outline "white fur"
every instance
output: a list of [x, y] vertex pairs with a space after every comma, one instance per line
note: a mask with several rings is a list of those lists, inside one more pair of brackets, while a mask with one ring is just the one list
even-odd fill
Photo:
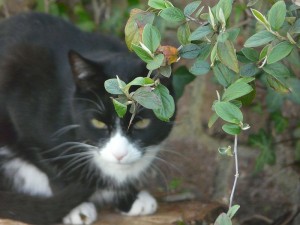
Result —
[[97, 217], [97, 212], [96, 208], [94, 204], [89, 202], [84, 202], [72, 210], [67, 216], [63, 218], [63, 222], [64, 224], [81, 225], [87, 225], [91, 224], [96, 221]]
[[91, 196], [90, 201], [92, 202], [96, 202], [94, 203], [99, 204], [101, 205], [105, 203], [109, 203], [113, 202], [113, 200], [115, 196], [115, 192], [110, 190], [99, 190], [97, 191]]
[[104, 147], [94, 152], [94, 161], [104, 175], [106, 175], [113, 179], [120, 184], [124, 182], [129, 179], [137, 178], [151, 163], [159, 150], [159, 147], [148, 147], [144, 156], [135, 145], [129, 142], [127, 138], [122, 135], [119, 130], [109, 141]]
[[52, 195], [52, 191], [50, 187], [48, 178], [46, 174], [41, 171], [33, 165], [28, 163], [21, 159], [17, 158], [11, 160], [4, 164], [4, 171], [7, 176], [11, 178], [13, 182], [13, 186], [18, 192], [25, 193], [30, 195], [39, 196], [43, 196], [48, 197]]
[[155, 213], [157, 209], [157, 203], [154, 197], [150, 195], [147, 191], [141, 191], [138, 195], [129, 212], [127, 213], [122, 213], [125, 215], [130, 216], [134, 216], [149, 215]]
[[7, 147], [1, 147], [0, 150], [0, 156], [11, 156], [12, 154]]

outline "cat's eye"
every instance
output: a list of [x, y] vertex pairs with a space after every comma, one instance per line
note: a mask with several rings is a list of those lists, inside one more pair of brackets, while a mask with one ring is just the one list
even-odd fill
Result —
[[91, 123], [95, 128], [99, 129], [103, 129], [107, 128], [107, 125], [103, 122], [97, 119], [93, 118], [91, 121]]
[[150, 119], [143, 119], [138, 121], [134, 124], [134, 128], [137, 129], [144, 129], [148, 127], [150, 125], [151, 121]]

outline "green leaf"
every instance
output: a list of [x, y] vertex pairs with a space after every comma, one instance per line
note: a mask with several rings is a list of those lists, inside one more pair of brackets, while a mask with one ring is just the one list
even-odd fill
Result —
[[159, 15], [164, 19], [169, 22], [176, 22], [174, 23], [184, 22], [185, 20], [185, 16], [181, 10], [175, 7], [168, 7], [170, 8], [163, 9]]
[[257, 75], [260, 71], [260, 70], [257, 66], [257, 65], [253, 63], [248, 63], [250, 64], [247, 64], [241, 67], [241, 71], [240, 72], [241, 76], [253, 76]]
[[232, 0], [220, 0], [216, 6], [216, 15], [218, 20], [221, 21], [221, 18], [219, 16], [220, 9], [222, 9], [224, 16], [224, 17], [226, 21], [229, 17], [231, 13], [232, 9], [232, 2], [233, 4]]
[[140, 57], [138, 58], [141, 58], [144, 62], [149, 63], [153, 61], [153, 59], [151, 55], [148, 53], [150, 52], [148, 52], [141, 47], [137, 45], [133, 44], [134, 45], [131, 45], [132, 50]]
[[259, 57], [259, 61], [260, 61], [266, 57], [269, 51], [270, 45], [271, 44], [267, 45], [261, 50]]
[[290, 54], [293, 49], [294, 45], [287, 41], [282, 41], [284, 42], [281, 42], [272, 48], [268, 55], [267, 62], [269, 64], [275, 63], [276, 62], [284, 58]]
[[125, 29], [125, 39], [127, 46], [131, 51], [132, 49], [132, 44], [136, 45], [140, 45], [139, 44], [141, 40], [141, 35], [140, 30], [147, 24], [152, 24], [154, 20], [155, 16], [152, 12], [148, 12], [138, 9], [132, 9], [130, 13], [130, 16], [126, 24]]
[[252, 36], [245, 42], [244, 46], [249, 48], [253, 47], [257, 47], [268, 43], [276, 39], [276, 36], [265, 30], [264, 30], [257, 33]]
[[197, 76], [199, 75], [203, 75], [207, 74], [210, 70], [210, 64], [208, 62], [201, 59], [198, 59], [192, 66], [189, 71], [193, 74]]
[[190, 41], [200, 40], [214, 31], [213, 30], [210, 26], [201, 26], [196, 29], [196, 30], [192, 32], [189, 38], [189, 42]]
[[252, 48], [244, 48], [241, 50], [245, 57], [248, 59], [253, 62], [257, 62], [259, 59], [259, 53], [255, 50]]
[[147, 66], [146, 66], [148, 70], [153, 70], [157, 69], [163, 64], [164, 60], [164, 55], [162, 54], [158, 54], [160, 55], [156, 55], [153, 59], [152, 61], [148, 62]]
[[166, 8], [165, 1], [166, 0], [149, 0], [148, 3], [149, 6], [155, 9], [164, 9]]
[[288, 97], [289, 97], [289, 99], [298, 104], [300, 104], [300, 82], [299, 78], [292, 78], [288, 79], [288, 84], [290, 88], [291, 92]]
[[150, 24], [147, 24], [144, 28], [142, 36], [142, 41], [151, 52], [153, 53], [156, 51], [160, 44], [161, 40], [161, 36], [159, 31], [157, 28]]
[[172, 82], [176, 98], [176, 101], [182, 96], [184, 91], [184, 87], [195, 79], [195, 76], [190, 73], [185, 66], [180, 66], [174, 73]]
[[225, 124], [222, 126], [222, 130], [226, 133], [232, 135], [236, 135], [240, 134], [241, 130], [241, 127], [239, 125], [235, 124]]
[[286, 5], [284, 1], [278, 1], [273, 5], [269, 11], [268, 16], [268, 20], [273, 30], [277, 31], [278, 30], [281, 28], [285, 20], [286, 14]]
[[126, 83], [120, 80], [119, 80], [121, 83], [122, 87], [121, 88], [118, 81], [115, 77], [114, 79], [109, 79], [104, 82], [104, 86], [107, 92], [111, 94], [120, 95], [118, 94], [123, 94], [122, 88], [126, 85]]
[[200, 53], [201, 49], [198, 45], [194, 44], [191, 43], [191, 44], [184, 45], [180, 50], [179, 53], [180, 57], [188, 59], [193, 59], [197, 57]]
[[116, 113], [117, 111], [117, 115], [121, 118], [123, 118], [127, 111], [127, 106], [124, 104], [123, 104], [115, 99], [113, 97], [112, 101], [113, 99], [113, 103]]
[[259, 22], [265, 26], [266, 28], [266, 29], [270, 30], [270, 28], [271, 28], [269, 23], [265, 16], [255, 9], [251, 9], [251, 11], [254, 16], [257, 20]]
[[227, 213], [227, 214], [231, 220], [236, 213], [240, 207], [239, 205], [234, 205], [230, 208], [229, 209]]
[[229, 147], [220, 147], [218, 148], [218, 152], [222, 155], [227, 156], [231, 156], [232, 158], [233, 155], [231, 146], [227, 146]]
[[284, 99], [283, 95], [279, 93], [272, 90], [269, 90], [267, 93], [266, 98], [266, 102], [267, 108], [269, 112], [272, 112], [280, 110], [283, 103]]
[[190, 43], [189, 38], [189, 37], [191, 33], [190, 28], [188, 23], [183, 23], [185, 24], [180, 25], [177, 31], [177, 35], [178, 41], [179, 41], [181, 45], [186, 45]]
[[165, 77], [169, 78], [170, 77], [172, 73], [172, 69], [170, 65], [165, 65], [167, 66], [161, 66], [159, 69], [160, 74]]
[[197, 10], [200, 5], [202, 1], [195, 1], [193, 2], [192, 2], [186, 5], [186, 7], [184, 9], [184, 15], [186, 16], [190, 16]]
[[238, 107], [233, 104], [229, 102], [221, 102], [219, 101], [215, 103], [214, 106], [215, 111], [219, 117], [226, 121], [230, 123], [238, 124], [243, 121], [243, 115], [241, 111]]
[[237, 73], [239, 73], [239, 67], [237, 58], [234, 47], [231, 41], [228, 40], [223, 43], [222, 42], [218, 42], [217, 47], [217, 54], [221, 62], [225, 65], [232, 70]]
[[273, 140], [271, 134], [268, 134], [262, 129], [261, 128], [257, 134], [253, 134], [249, 136], [249, 143], [254, 147], [255, 147], [259, 148], [261, 152], [256, 161], [255, 171], [261, 171], [263, 168], [265, 164], [273, 165], [276, 161], [276, 157], [275, 152], [273, 146]]
[[290, 77], [290, 73], [289, 69], [283, 64], [278, 62], [273, 64], [267, 65], [265, 65], [262, 69], [267, 73], [278, 78], [283, 78]]
[[225, 89], [224, 93], [222, 97], [222, 101], [230, 101], [238, 98], [248, 94], [249, 93], [254, 89], [248, 84], [243, 82], [236, 82], [232, 84], [226, 89]]
[[220, 42], [225, 42], [229, 37], [229, 33], [227, 32], [223, 32], [219, 34], [217, 41]]
[[219, 117], [216, 113], [212, 113], [214, 114], [209, 118], [208, 125], [208, 127], [211, 128], [215, 123], [218, 119]]
[[240, 32], [240, 28], [233, 28], [235, 29], [231, 29], [227, 31], [229, 34], [229, 35], [228, 39], [233, 42], [236, 40]]
[[277, 133], [279, 134], [284, 132], [288, 126], [289, 122], [287, 118], [283, 116], [280, 112], [276, 112], [271, 114], [271, 118], [274, 123], [274, 127], [276, 132]]
[[175, 103], [173, 97], [169, 94], [169, 90], [164, 85], [160, 84], [155, 88], [154, 92], [158, 97], [159, 95], [162, 104], [161, 107], [158, 108], [153, 110], [155, 114], [160, 120], [168, 122], [170, 118], [174, 115], [175, 111]]
[[227, 87], [237, 78], [237, 74], [233, 71], [231, 70], [223, 64], [218, 62], [216, 62], [213, 68], [213, 72], [217, 80], [222, 86]]
[[270, 87], [276, 91], [280, 93], [285, 94], [290, 92], [289, 87], [283, 82], [279, 79], [271, 75], [268, 75], [267, 77], [267, 81]]
[[299, 34], [300, 32], [300, 18], [298, 18], [293, 25], [291, 29], [291, 33]]
[[141, 87], [137, 89], [132, 96], [133, 99], [138, 103], [144, 107], [150, 109], [158, 109], [162, 107], [162, 103], [160, 97], [156, 94], [153, 92], [151, 87]]
[[134, 85], [141, 86], [147, 86], [152, 85], [154, 84], [154, 80], [148, 77], [136, 77], [136, 78], [126, 85], [125, 88], [130, 87]]
[[231, 220], [227, 214], [223, 213], [221, 213], [216, 220], [214, 224], [215, 225], [232, 225], [232, 224]]
[[200, 48], [200, 52], [198, 56], [198, 59], [206, 60], [208, 57], [212, 49], [212, 45], [204, 42], [205, 43], [202, 43], [198, 45]]

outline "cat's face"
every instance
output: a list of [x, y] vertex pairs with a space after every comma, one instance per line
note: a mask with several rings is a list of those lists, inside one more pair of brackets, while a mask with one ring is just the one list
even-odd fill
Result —
[[128, 55], [114, 55], [108, 62], [105, 58], [105, 62], [97, 65], [92, 63], [77, 55], [73, 55], [71, 62], [77, 68], [73, 68], [77, 85], [77, 90], [74, 99], [74, 118], [76, 123], [80, 125], [77, 131], [78, 139], [88, 147], [88, 153], [90, 157], [90, 161], [102, 174], [111, 178], [116, 182], [121, 184], [129, 179], [135, 179], [148, 167], [156, 156], [159, 149], [159, 145], [167, 136], [170, 132], [172, 126], [172, 122], [169, 123], [163, 122], [156, 118], [152, 111], [141, 107], [137, 112], [130, 126], [129, 126], [131, 115], [129, 112], [123, 118], [119, 118], [115, 112], [110, 95], [104, 91], [104, 79], [113, 78], [117, 75], [123, 80], [127, 82], [138, 76], [145, 76], [147, 72], [145, 69], [145, 65], [135, 58]]

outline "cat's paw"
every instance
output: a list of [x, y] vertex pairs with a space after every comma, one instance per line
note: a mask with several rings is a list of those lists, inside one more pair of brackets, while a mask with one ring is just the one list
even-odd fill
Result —
[[89, 225], [96, 221], [97, 217], [97, 212], [96, 208], [94, 204], [89, 202], [84, 202], [72, 210], [67, 216], [63, 218], [63, 222], [64, 224], [81, 225]]
[[129, 212], [123, 214], [128, 216], [132, 216], [149, 215], [155, 213], [157, 209], [157, 203], [154, 197], [149, 194], [149, 193], [145, 191], [141, 191], [137, 196], [137, 198], [134, 202]]

